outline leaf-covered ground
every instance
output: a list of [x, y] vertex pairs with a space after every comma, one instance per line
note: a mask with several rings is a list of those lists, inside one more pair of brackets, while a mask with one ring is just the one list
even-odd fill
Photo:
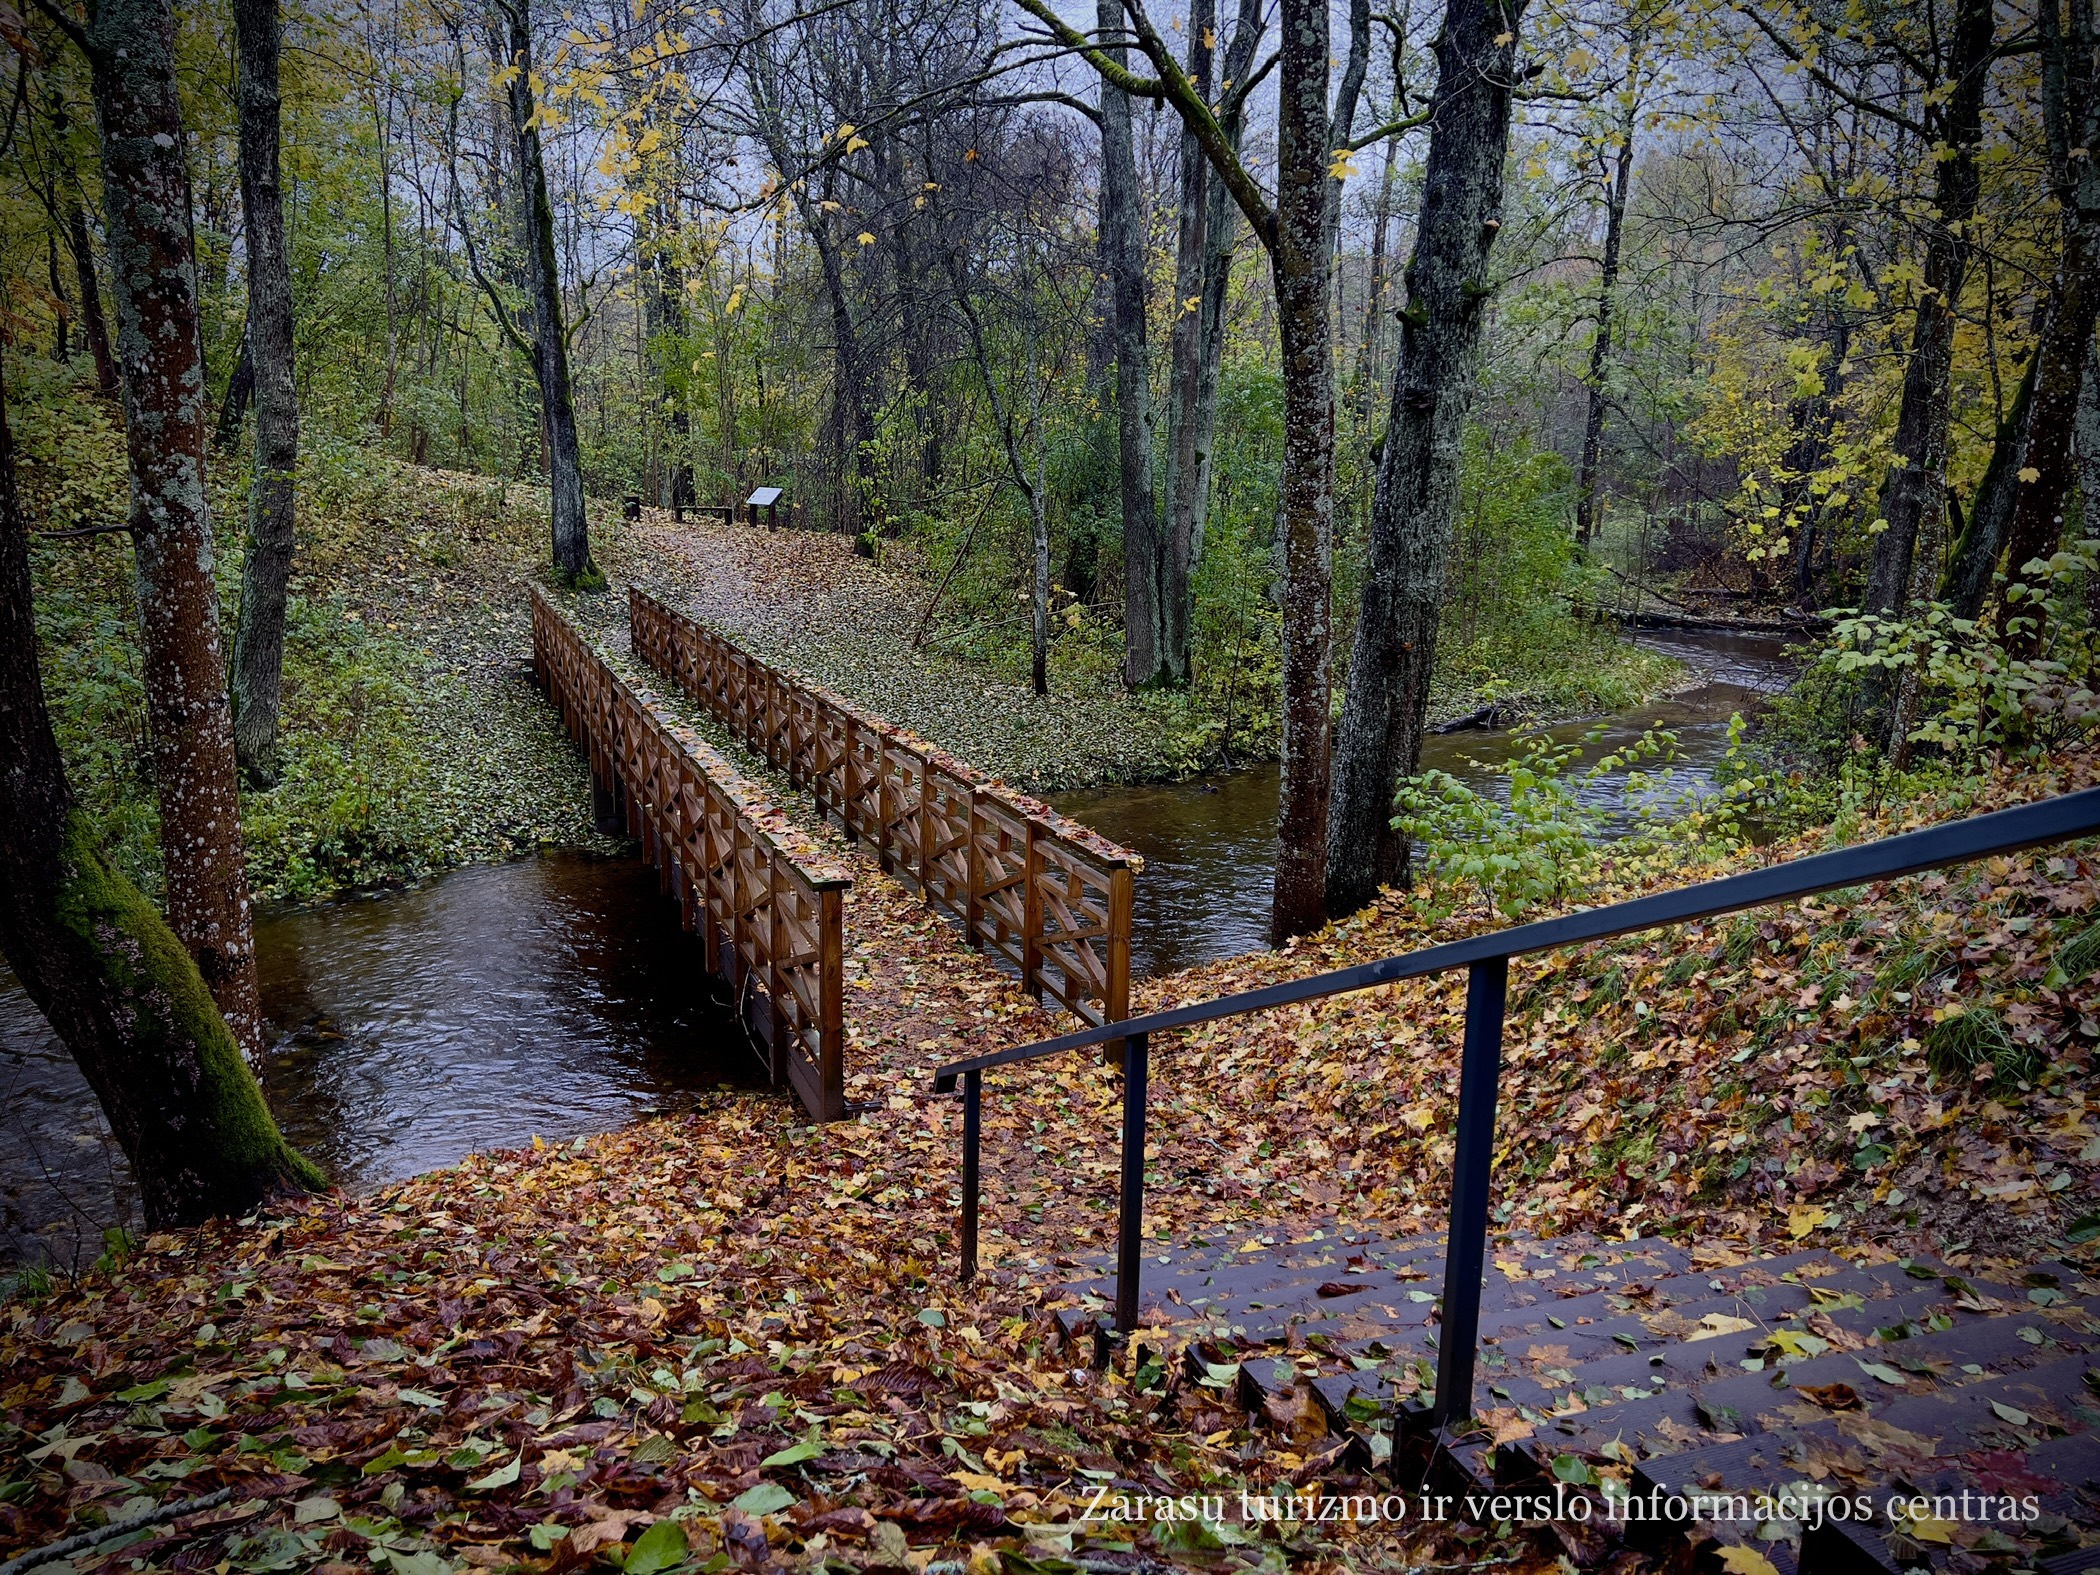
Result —
[[[931, 740], [987, 773], [1038, 793], [1106, 783], [1179, 777], [1210, 761], [1194, 738], [1207, 735], [1200, 694], [1129, 694], [1084, 640], [1052, 641], [1049, 697], [1035, 697], [1026, 679], [943, 651], [940, 622], [925, 625], [930, 585], [910, 569], [857, 557], [843, 536], [737, 527], [698, 516], [679, 525], [652, 509], [627, 535], [626, 573], [769, 661], [798, 671], [849, 700]], [[1502, 705], [1528, 714], [1575, 696], [1610, 691], [1636, 699], [1664, 692], [1684, 679], [1681, 665], [1635, 645], [1605, 643], [1589, 654], [1599, 669], [1588, 684], [1556, 681], [1549, 696], [1498, 689]], [[1445, 673], [1432, 695], [1435, 720], [1465, 714], [1482, 702], [1477, 686]]]
[[[231, 1489], [201, 1521], [107, 1546], [74, 1568], [450, 1568], [749, 1567], [1138, 1568], [1150, 1560], [1355, 1568], [1547, 1561], [1545, 1550], [1447, 1527], [1130, 1528], [1081, 1518], [1096, 1489], [1223, 1493], [1290, 1482], [1353, 1487], [1307, 1409], [1290, 1432], [1255, 1427], [1200, 1386], [1138, 1392], [1125, 1374], [1091, 1375], [1049, 1345], [1041, 1308], [1113, 1239], [1115, 1078], [1083, 1061], [991, 1079], [986, 1115], [985, 1277], [973, 1288], [953, 1280], [958, 1109], [930, 1094], [930, 1068], [958, 1053], [1037, 1037], [1056, 1026], [897, 885], [859, 866], [853, 975], [852, 1121], [813, 1129], [785, 1099], [745, 1096], [559, 1148], [495, 1154], [366, 1197], [322, 1199], [279, 1218], [154, 1239], [128, 1261], [0, 1316], [0, 1547], [27, 1547], [153, 1502]], [[2092, 1106], [2096, 861], [2056, 849], [1517, 967], [1502, 1120], [1497, 1219], [1523, 1233], [1663, 1231], [1726, 1253], [1812, 1242], [1883, 1257], [1924, 1248], [1962, 1268], [2046, 1250], [2092, 1261], [2100, 1126]], [[1292, 1230], [1432, 1227], [1442, 1207], [1459, 1022], [1455, 987], [1426, 983], [1224, 1025], [1156, 1045], [1148, 1226], [1164, 1239], [1275, 1240]], [[1285, 951], [1151, 983], [1144, 1005], [1200, 997], [1420, 944], [1427, 910], [1396, 900]], [[2094, 782], [2100, 763], [2086, 753], [1996, 779], [1959, 813]], [[1624, 896], [1662, 875], [1622, 869], [1594, 897]]]

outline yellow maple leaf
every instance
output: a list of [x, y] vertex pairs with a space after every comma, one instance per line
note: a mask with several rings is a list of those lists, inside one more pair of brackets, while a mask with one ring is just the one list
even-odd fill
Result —
[[859, 244], [865, 247], [875, 243], [877, 238], [872, 232], [863, 231], [858, 234], [857, 239]]
[[1687, 1343], [1755, 1329], [1758, 1325], [1752, 1320], [1724, 1313], [1714, 1312], [1702, 1316], [1699, 1327], [1686, 1336]]
[[2018, 480], [2023, 483], [2033, 483], [2039, 480], [2040, 476], [2039, 468], [2032, 466], [2024, 466], [2017, 473]]
[[1727, 1546], [1717, 1550], [1719, 1561], [1728, 1575], [1778, 1575], [1777, 1567], [1765, 1554], [1746, 1546]]
[[1789, 1236], [1798, 1240], [1804, 1238], [1813, 1230], [1825, 1223], [1829, 1217], [1827, 1211], [1820, 1206], [1808, 1205], [1794, 1205], [1789, 1208], [1787, 1228]]

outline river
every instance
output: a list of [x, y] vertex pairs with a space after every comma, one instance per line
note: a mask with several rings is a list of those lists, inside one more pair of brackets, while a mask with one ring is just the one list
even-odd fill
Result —
[[[348, 1188], [369, 1187], [450, 1163], [473, 1151], [610, 1129], [649, 1111], [678, 1108], [702, 1090], [758, 1083], [762, 1070], [729, 1010], [710, 996], [698, 949], [639, 862], [556, 853], [450, 873], [411, 890], [265, 914], [256, 925], [260, 983], [272, 1043], [265, 1085], [286, 1135]], [[1152, 974], [1262, 947], [1272, 878], [1277, 775], [1273, 764], [1209, 779], [1061, 795], [1056, 806], [1145, 856], [1136, 888], [1134, 968]], [[136, 1223], [127, 1169], [84, 1080], [11, 974], [0, 971], [0, 1261], [91, 1262], [109, 1222]], [[1779, 637], [1642, 634], [1642, 642], [1681, 657], [1703, 675], [1697, 686], [1654, 706], [1552, 731], [1567, 739], [1601, 727], [1597, 752], [1631, 741], [1650, 725], [1676, 730], [1678, 783], [1702, 789], [1726, 747], [1728, 719], [1783, 685], [1792, 672]], [[1487, 767], [1513, 747], [1502, 732], [1471, 732], [1431, 738], [1424, 763], [1491, 787], [1499, 781]], [[1622, 797], [1616, 776], [1588, 788], [1608, 810]]]
[[[1134, 889], [1133, 972], [1150, 976], [1265, 947], [1273, 877], [1278, 768], [1272, 763], [1243, 771], [1167, 784], [1085, 790], [1053, 797], [1055, 808], [1144, 856], [1147, 864]], [[1677, 737], [1673, 793], [1708, 793], [1728, 744], [1729, 722], [1786, 686], [1796, 670], [1783, 635], [1644, 632], [1640, 643], [1684, 661], [1697, 677], [1694, 685], [1666, 700], [1598, 720], [1570, 723], [1547, 731], [1564, 742], [1600, 734], [1584, 758], [1591, 761], [1637, 740], [1649, 726], [1671, 730]], [[1506, 782], [1491, 770], [1517, 747], [1503, 731], [1466, 731], [1427, 738], [1422, 762], [1506, 798]], [[1637, 818], [1627, 807], [1624, 770], [1580, 782], [1581, 792], [1611, 828], [1624, 830]]]
[[[264, 1074], [271, 1105], [289, 1139], [347, 1187], [365, 1187], [452, 1163], [472, 1151], [611, 1129], [652, 1110], [671, 1109], [720, 1084], [759, 1085], [764, 1072], [728, 1008], [711, 998], [699, 948], [639, 861], [558, 853], [453, 872], [411, 890], [265, 914], [256, 926], [259, 979], [273, 1049]], [[11, 974], [0, 970], [0, 1261], [46, 1255], [63, 1264], [97, 1255], [104, 1223], [136, 1217], [125, 1163], [82, 1076]]]

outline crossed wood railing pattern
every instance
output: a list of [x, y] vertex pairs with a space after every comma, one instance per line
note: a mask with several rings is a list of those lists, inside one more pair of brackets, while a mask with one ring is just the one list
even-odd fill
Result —
[[1133, 878], [1143, 861], [1078, 824], [982, 775], [934, 746], [752, 656], [731, 641], [637, 589], [630, 589], [630, 629], [636, 657], [681, 685], [713, 717], [814, 797], [820, 813], [836, 818], [850, 834], [875, 844], [884, 870], [914, 878], [927, 902], [960, 920], [973, 944], [989, 948], [1016, 966], [1028, 990], [1055, 1000], [1092, 1025], [1116, 1021], [1128, 1015]]
[[641, 687], [627, 682], [546, 597], [534, 589], [531, 609], [535, 673], [588, 755], [595, 784], [625, 820], [666, 890], [680, 901], [687, 925], [702, 935], [707, 967], [737, 989], [747, 1019], [769, 1051], [772, 1080], [790, 1084], [812, 1116], [825, 1121], [844, 1115], [843, 906], [852, 879], [832, 864], [722, 756]]

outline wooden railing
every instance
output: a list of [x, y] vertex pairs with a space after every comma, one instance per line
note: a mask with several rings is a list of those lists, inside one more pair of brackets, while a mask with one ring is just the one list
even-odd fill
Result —
[[681, 685], [710, 715], [816, 799], [818, 810], [876, 848], [884, 870], [914, 879], [928, 903], [960, 920], [971, 941], [1010, 960], [1030, 991], [1055, 1000], [1092, 1025], [1128, 1016], [1132, 890], [1141, 859], [1044, 806], [992, 781], [928, 743], [746, 653], [738, 645], [641, 591], [630, 589], [630, 627], [636, 657]]
[[722, 756], [641, 687], [625, 681], [546, 597], [534, 589], [531, 609], [535, 671], [589, 758], [594, 782], [642, 844], [643, 852], [704, 942], [706, 966], [736, 989], [746, 1019], [769, 1051], [772, 1079], [790, 1084], [812, 1116], [829, 1121], [844, 1115], [843, 904], [852, 879], [831, 864]]

